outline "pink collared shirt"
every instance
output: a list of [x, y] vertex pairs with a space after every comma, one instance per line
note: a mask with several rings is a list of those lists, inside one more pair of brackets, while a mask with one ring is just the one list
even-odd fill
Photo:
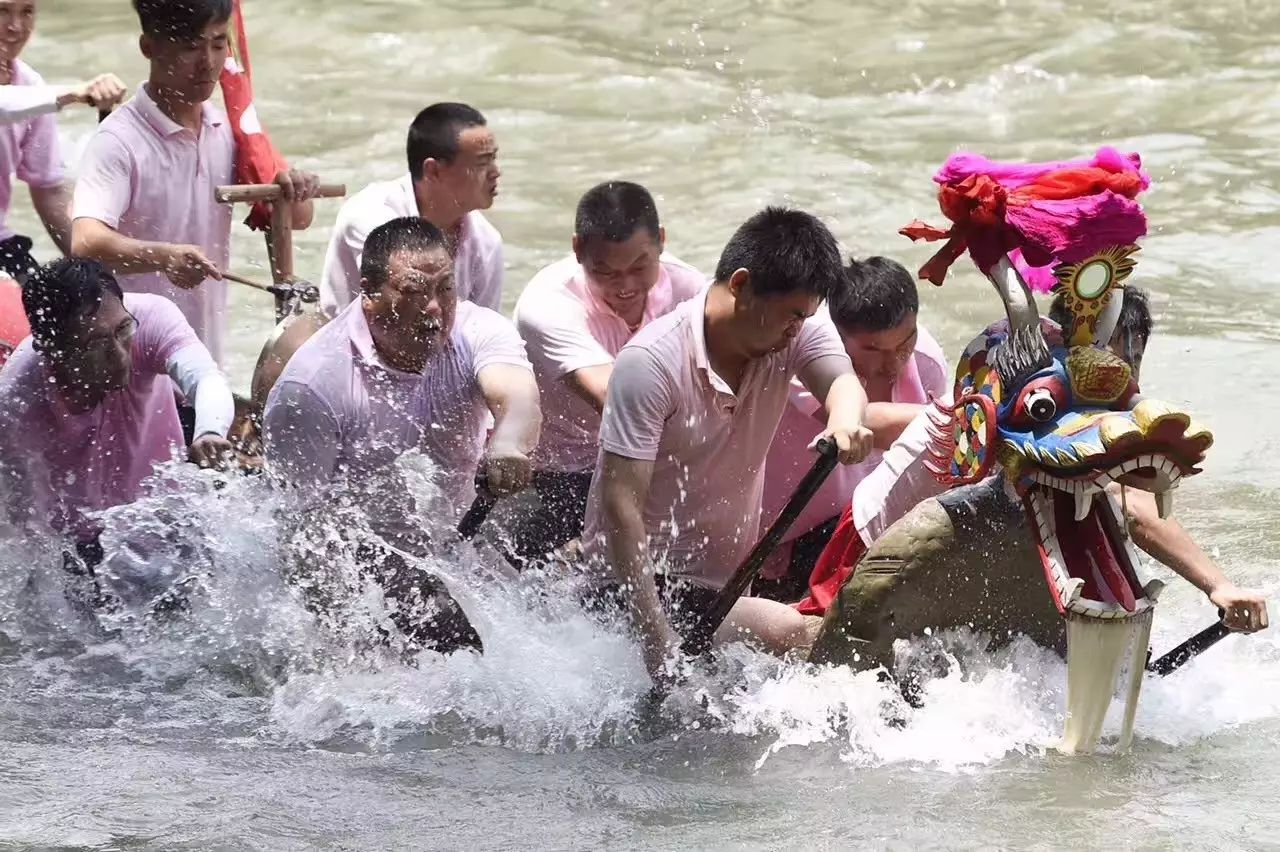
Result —
[[[412, 177], [406, 175], [398, 180], [373, 183], [346, 201], [341, 207], [330, 238], [321, 279], [321, 308], [327, 316], [333, 317], [360, 294], [360, 264], [366, 239], [371, 231], [392, 219], [419, 215]], [[496, 311], [501, 311], [503, 272], [502, 237], [480, 212], [473, 211], [462, 219], [462, 227], [454, 258], [455, 284], [459, 298]]]
[[[202, 126], [198, 136], [163, 114], [142, 84], [130, 100], [99, 125], [81, 161], [73, 205], [73, 217], [97, 219], [127, 237], [143, 241], [197, 245], [221, 270], [228, 268], [232, 207], [215, 201], [215, 187], [234, 183], [234, 142], [230, 126], [222, 112], [207, 101], [203, 106]], [[117, 278], [125, 291], [159, 294], [175, 303], [219, 364], [225, 364], [227, 288], [224, 281], [209, 279], [190, 291], [178, 288], [161, 272], [121, 275]]]
[[[644, 515], [652, 558], [667, 571], [711, 588], [720, 588], [757, 540], [764, 460], [788, 397], [791, 378], [820, 359], [832, 358], [853, 369], [838, 336], [830, 326], [810, 319], [787, 347], [750, 363], [735, 393], [711, 367], [705, 343], [705, 308], [708, 288], [640, 331], [619, 353], [610, 381], [600, 434], [601, 451], [655, 463]], [[585, 552], [600, 565], [608, 562], [599, 475], [591, 487], [586, 517]]]
[[531, 370], [514, 325], [494, 311], [460, 301], [448, 346], [433, 357], [422, 373], [407, 373], [386, 365], [375, 350], [360, 298], [355, 300], [297, 351], [269, 396], [263, 418], [267, 464], [286, 478], [298, 484], [321, 484], [345, 477], [361, 478], [393, 464], [400, 455], [416, 448], [436, 463], [442, 495], [462, 509], [474, 496], [474, 479], [483, 449], [489, 412], [478, 383], [480, 372], [490, 365], [506, 364]]
[[67, 408], [31, 338], [21, 344], [0, 372], [0, 477], [10, 477], [0, 485], [0, 495], [8, 498], [10, 516], [29, 520], [47, 519], [52, 527], [84, 539], [96, 534], [98, 526], [87, 514], [136, 500], [155, 464], [166, 461], [184, 446], [168, 364], [182, 349], [199, 344], [195, 334], [175, 305], [162, 298], [144, 294], [125, 294], [124, 305], [138, 322], [132, 346], [132, 370], [129, 385], [88, 412], [74, 413]]
[[[775, 519], [791, 496], [796, 486], [818, 458], [807, 446], [825, 427], [825, 422], [818, 419], [822, 408], [800, 384], [792, 382], [790, 404], [783, 416], [768, 456], [766, 470], [762, 526], [767, 527]], [[914, 353], [893, 386], [890, 402], [923, 404], [946, 393], [951, 383], [947, 361], [939, 345], [920, 324]], [[838, 465], [801, 513], [784, 538], [784, 542], [791, 541], [841, 513], [848, 506], [857, 485], [881, 463], [884, 453], [874, 449], [863, 463], [856, 465]], [[836, 331], [827, 311], [823, 308], [815, 318]], [[780, 549], [780, 558], [790, 550]]]
[[[580, 369], [612, 364], [619, 351], [635, 335], [626, 322], [590, 289], [580, 263], [572, 255], [540, 270], [522, 293], [515, 308], [515, 322], [525, 342], [539, 384], [544, 419], [540, 443], [532, 456], [536, 469], [573, 472], [592, 469], [597, 461], [600, 418], [595, 409], [568, 388], [564, 377]], [[670, 312], [675, 306], [694, 296], [708, 283], [705, 276], [677, 259], [663, 254], [659, 282], [649, 291], [641, 327]]]
[[[32, 187], [42, 188], [60, 185], [66, 179], [54, 115], [44, 114], [0, 126], [0, 241], [9, 239], [15, 234], [6, 222], [12, 199], [12, 180], [14, 176]], [[11, 84], [16, 86], [44, 87], [44, 81], [28, 64], [16, 58], [11, 65]]]

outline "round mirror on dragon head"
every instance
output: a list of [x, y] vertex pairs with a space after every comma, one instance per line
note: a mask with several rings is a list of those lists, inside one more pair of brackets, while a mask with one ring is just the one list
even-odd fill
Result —
[[[1041, 644], [1068, 651], [1068, 707], [1063, 750], [1090, 750], [1096, 745], [1117, 679], [1127, 660], [1128, 705], [1119, 744], [1128, 747], [1159, 581], [1144, 582], [1121, 508], [1104, 490], [1115, 481], [1155, 490], [1164, 512], [1181, 478], [1197, 473], [1213, 437], [1185, 412], [1140, 395], [1132, 367], [1108, 348], [1147, 219], [1136, 197], [1150, 184], [1137, 156], [1103, 148], [1090, 160], [1036, 164], [1000, 164], [972, 154], [953, 155], [936, 175], [940, 207], [952, 224], [945, 231], [916, 221], [901, 231], [912, 239], [945, 240], [947, 244], [920, 270], [920, 277], [941, 285], [949, 266], [966, 251], [1000, 296], [1006, 317], [985, 328], [960, 357], [953, 400], [932, 410], [926, 464], [947, 490], [910, 511], [878, 538], [854, 572], [827, 613], [813, 650], [815, 660], [849, 662], [862, 668], [893, 664], [892, 642], [934, 630], [968, 627], [998, 638], [1024, 634]], [[1068, 321], [1064, 327], [1040, 316], [1033, 294], [1062, 293]]]

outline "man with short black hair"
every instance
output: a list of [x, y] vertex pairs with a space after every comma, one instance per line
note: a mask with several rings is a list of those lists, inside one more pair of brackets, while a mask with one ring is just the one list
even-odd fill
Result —
[[[445, 236], [429, 221], [416, 216], [397, 218], [374, 228], [367, 238], [361, 262], [361, 295], [299, 349], [270, 393], [264, 415], [264, 438], [267, 464], [282, 478], [300, 485], [321, 485], [343, 479], [357, 483], [387, 468], [406, 451], [418, 448], [436, 464], [441, 491], [452, 513], [459, 516], [475, 496], [473, 484], [481, 458], [491, 492], [500, 495], [516, 492], [528, 485], [531, 473], [528, 456], [537, 442], [540, 424], [537, 387], [520, 338], [510, 322], [494, 311], [459, 300]], [[488, 414], [496, 420], [491, 439], [485, 444]]]
[[409, 172], [398, 180], [371, 184], [343, 204], [335, 224], [326, 256], [321, 283], [321, 307], [327, 316], [334, 316], [359, 295], [361, 257], [367, 235], [377, 226], [397, 217], [418, 216], [443, 231], [452, 259], [458, 298], [496, 311], [501, 309], [503, 268], [501, 236], [479, 211], [490, 209], [496, 196], [501, 172], [497, 164], [498, 147], [482, 113], [467, 105], [456, 103], [438, 103], [421, 110], [410, 126], [406, 147]]
[[[708, 607], [758, 537], [765, 456], [787, 400], [790, 379], [797, 374], [828, 412], [826, 427], [813, 430], [835, 441], [842, 463], [859, 463], [870, 450], [871, 434], [861, 425], [866, 397], [835, 332], [811, 318], [842, 276], [838, 245], [828, 229], [811, 215], [795, 210], [769, 207], [743, 224], [725, 246], [711, 287], [646, 326], [618, 354], [609, 380], [600, 433], [600, 456], [588, 503], [584, 551], [604, 584], [614, 583], [640, 635], [648, 670], [657, 677], [680, 646], [678, 630], [687, 630]], [[778, 653], [808, 642], [805, 621], [788, 606], [757, 598], [740, 599], [716, 637], [722, 641], [744, 637]]]
[[544, 414], [544, 433], [534, 456], [534, 483], [541, 501], [541, 510], [520, 519], [516, 532], [518, 554], [536, 558], [581, 535], [588, 492], [598, 455], [600, 419], [616, 355], [638, 330], [693, 296], [707, 284], [704, 275], [664, 252], [666, 236], [653, 198], [643, 186], [625, 181], [608, 181], [585, 192], [577, 207], [571, 254], [539, 271], [522, 293], [516, 305], [515, 319], [539, 382]]
[[[939, 345], [918, 321], [919, 298], [914, 279], [904, 267], [887, 257], [872, 257], [862, 261], [850, 259], [841, 282], [828, 299], [827, 314], [819, 313], [819, 321], [829, 322], [838, 333], [869, 400], [865, 422], [875, 436], [875, 448], [862, 464], [837, 468], [808, 503], [761, 574], [765, 579], [775, 581], [769, 595], [794, 601], [805, 593], [813, 567], [859, 482], [872, 471], [908, 423], [932, 400], [948, 392], [950, 381], [948, 363]], [[822, 411], [816, 400], [794, 381], [790, 399], [769, 452], [765, 478], [763, 526], [771, 523], [812, 463], [807, 447]]]
[[184, 447], [173, 391], [174, 382], [196, 407], [196, 437], [185, 455], [203, 467], [219, 465], [230, 446], [225, 437], [234, 413], [231, 392], [210, 355], [176, 307], [158, 295], [124, 293], [111, 273], [95, 260], [66, 257], [41, 267], [24, 285], [22, 297], [32, 334], [13, 354], [0, 373], [0, 502], [14, 521], [47, 525], [81, 542], [93, 541], [101, 529], [89, 514], [136, 500], [153, 468]]
[[[231, 127], [222, 111], [210, 103], [229, 53], [230, 0], [133, 0], [142, 30], [139, 49], [149, 61], [149, 77], [132, 99], [101, 123], [82, 159], [74, 197], [72, 248], [74, 254], [97, 258], [117, 273], [124, 291], [159, 294], [175, 303], [215, 358], [221, 363], [226, 356], [227, 290], [221, 278], [230, 261], [231, 207], [215, 201], [216, 186], [234, 183], [235, 147]], [[308, 228], [319, 178], [301, 170], [285, 170], [274, 178], [291, 207], [294, 228]]]

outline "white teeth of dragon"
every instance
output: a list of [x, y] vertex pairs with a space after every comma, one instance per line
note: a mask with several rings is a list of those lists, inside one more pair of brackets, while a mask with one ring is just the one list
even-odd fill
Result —
[[1172, 490], [1165, 490], [1155, 495], [1159, 517], [1164, 520], [1171, 515], [1173, 510], [1173, 494]]
[[1087, 518], [1091, 509], [1094, 495], [1094, 491], [1086, 491], [1082, 490], [1075, 493], [1075, 521], [1082, 521]]

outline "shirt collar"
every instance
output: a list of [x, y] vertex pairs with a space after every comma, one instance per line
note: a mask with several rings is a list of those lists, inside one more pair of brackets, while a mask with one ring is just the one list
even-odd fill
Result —
[[714, 284], [710, 284], [689, 301], [690, 325], [690, 332], [692, 336], [694, 363], [696, 367], [704, 372], [713, 390], [727, 394], [733, 394], [732, 388], [718, 375], [710, 364], [706, 343], [705, 329], [707, 300]]
[[[188, 130], [164, 113], [150, 95], [148, 89], [148, 83], [144, 82], [137, 87], [134, 97], [138, 111], [150, 127], [159, 135], [166, 137], [175, 135]], [[223, 122], [222, 116], [210, 102], [202, 103], [202, 124], [206, 127], [219, 127]]]

